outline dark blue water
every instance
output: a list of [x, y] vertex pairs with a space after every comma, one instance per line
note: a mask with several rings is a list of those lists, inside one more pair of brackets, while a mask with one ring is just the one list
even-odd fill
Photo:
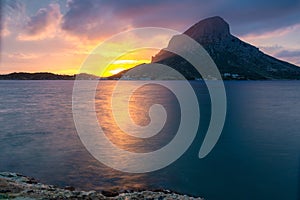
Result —
[[[72, 81], [0, 81], [0, 171], [12, 171], [35, 177], [41, 181], [49, 184], [66, 185], [72, 185], [80, 189], [92, 190], [136, 188], [165, 188], [188, 194], [199, 196], [214, 200], [225, 199], [300, 199], [300, 81], [255, 81], [225, 82], [227, 96], [228, 108], [225, 126], [220, 139], [211, 153], [203, 159], [198, 159], [198, 153], [209, 122], [210, 110], [210, 101], [205, 86], [199, 82], [191, 82], [198, 96], [201, 109], [201, 116], [200, 127], [196, 138], [186, 153], [174, 163], [167, 167], [158, 171], [144, 174], [131, 174], [119, 172], [103, 165], [93, 158], [84, 148], [77, 134], [73, 120], [72, 109]], [[109, 95], [114, 82], [104, 80], [99, 93], [98, 118], [107, 131], [114, 143], [125, 149], [139, 151], [150, 150], [157, 145], [162, 145], [163, 137], [155, 142], [146, 142], [143, 147], [142, 141], [125, 140], [119, 141], [119, 134], [105, 107], [105, 101]], [[133, 99], [133, 108], [137, 109], [136, 114], [140, 124], [147, 122], [147, 118], [142, 107], [156, 101], [166, 106], [170, 117], [165, 128], [165, 132], [172, 132], [172, 127], [177, 127], [178, 123], [177, 114], [178, 106], [172, 94], [147, 87]], [[141, 101], [152, 90], [152, 99]], [[170, 140], [172, 135], [164, 138]], [[127, 84], [135, 84], [132, 80]]]

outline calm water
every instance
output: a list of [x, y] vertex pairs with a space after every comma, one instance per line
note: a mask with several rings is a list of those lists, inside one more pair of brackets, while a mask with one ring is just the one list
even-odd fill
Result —
[[[198, 96], [201, 109], [201, 119], [197, 137], [187, 152], [173, 164], [161, 170], [145, 174], [129, 174], [116, 171], [103, 165], [93, 158], [84, 148], [77, 135], [72, 114], [72, 81], [0, 81], [0, 171], [12, 171], [35, 177], [43, 182], [62, 186], [69, 185], [82, 189], [90, 190], [138, 188], [165, 188], [188, 194], [200, 196], [213, 200], [226, 199], [300, 199], [300, 81], [259, 81], [225, 82], [228, 101], [228, 109], [226, 122], [221, 138], [211, 153], [203, 159], [198, 159], [198, 152], [208, 125], [210, 113], [209, 109], [210, 103], [206, 88], [201, 82], [191, 82]], [[150, 85], [137, 91], [130, 101], [130, 108], [133, 119], [137, 124], [146, 125], [149, 121], [146, 110], [154, 103], [159, 103], [165, 106], [168, 116], [167, 122], [161, 133], [147, 141], [130, 137], [121, 132], [114, 123], [108, 105], [111, 90], [115, 82], [111, 81], [102, 81], [96, 96], [96, 108], [99, 122], [112, 142], [124, 149], [137, 152], [143, 152], [152, 151], [161, 147], [173, 138], [180, 122], [180, 108], [173, 94], [164, 88]], [[136, 84], [132, 81], [125, 81], [124, 88], [128, 84]], [[173, 84], [180, 84], [174, 80]], [[119, 96], [125, 95], [120, 92]]]

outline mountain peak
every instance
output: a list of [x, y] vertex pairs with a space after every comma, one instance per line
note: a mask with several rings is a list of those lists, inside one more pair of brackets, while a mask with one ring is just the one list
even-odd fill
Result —
[[200, 21], [191, 27], [186, 31], [183, 33], [197, 40], [198, 39], [203, 38], [201, 39], [208, 38], [214, 39], [217, 38], [221, 38], [226, 37], [230, 35], [230, 31], [229, 24], [222, 18], [218, 16], [214, 16]]

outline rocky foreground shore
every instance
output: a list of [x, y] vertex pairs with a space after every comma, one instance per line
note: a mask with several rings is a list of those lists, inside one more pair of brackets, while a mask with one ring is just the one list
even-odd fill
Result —
[[19, 174], [15, 173], [5, 172], [0, 172], [0, 199], [30, 200], [39, 199], [73, 199], [96, 200], [100, 199], [123, 200], [130, 200], [145, 199], [149, 200], [178, 199], [183, 200], [190, 199], [192, 200], [197, 199], [201, 200], [201, 198], [190, 197], [186, 195], [177, 194], [167, 190], [153, 191], [137, 191], [139, 192], [131, 191], [118, 192], [106, 191], [99, 192], [93, 191], [79, 191], [72, 187], [68, 186], [64, 188], [60, 188], [56, 186], [39, 183], [36, 179]]

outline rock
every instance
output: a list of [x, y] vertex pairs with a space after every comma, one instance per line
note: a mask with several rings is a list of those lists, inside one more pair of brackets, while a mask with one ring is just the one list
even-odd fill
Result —
[[70, 186], [65, 186], [64, 188], [65, 190], [74, 191], [76, 189], [74, 187]]
[[0, 189], [0, 193], [4, 193], [13, 192], [11, 190], [7, 189]]
[[69, 199], [100, 200], [108, 200], [106, 199], [115, 200], [137, 200], [142, 199], [151, 200], [174, 199], [197, 199], [201, 200], [201, 198], [197, 198], [189, 197], [185, 195], [179, 195], [168, 190], [161, 189], [156, 191], [149, 191], [145, 190], [137, 191], [126, 190], [121, 192], [113, 191], [105, 191], [99, 192], [93, 191], [76, 191], [74, 187], [70, 186], [66, 186], [65, 188], [61, 188], [51, 185], [47, 185], [39, 183], [33, 178], [20, 175], [20, 174], [4, 172], [0, 172], [0, 199], [17, 199], [22, 200], [45, 199], [55, 199], [62, 200]]
[[28, 178], [28, 181], [27, 179], [26, 183], [31, 184], [37, 184], [38, 183], [37, 180], [36, 180], [33, 178]]
[[105, 190], [101, 192], [104, 196], [109, 197], [115, 197], [119, 195], [119, 193], [114, 191], [105, 191]]

